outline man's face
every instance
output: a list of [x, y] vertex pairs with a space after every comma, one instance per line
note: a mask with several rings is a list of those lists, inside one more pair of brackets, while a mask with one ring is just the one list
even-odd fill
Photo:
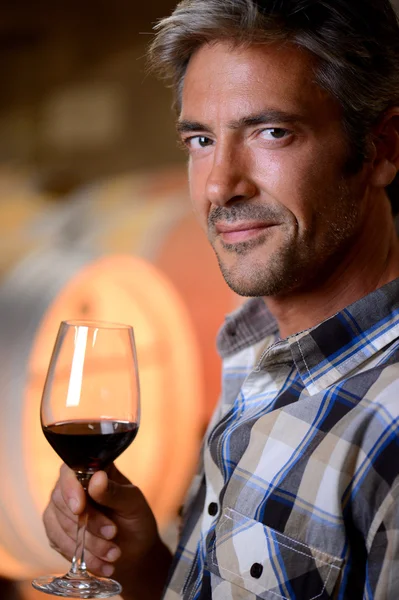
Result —
[[191, 197], [195, 211], [217, 255], [222, 272], [228, 284], [239, 294], [251, 296], [277, 296], [318, 283], [349, 249], [359, 230], [365, 209], [362, 201], [367, 189], [366, 170], [350, 177], [345, 175], [345, 166], [348, 159], [348, 145], [343, 133], [341, 112], [337, 102], [314, 82], [314, 62], [309, 54], [291, 46], [268, 46], [234, 47], [226, 43], [202, 46], [190, 61], [185, 78], [182, 97], [182, 108], [178, 126], [183, 141], [189, 151], [189, 173]]

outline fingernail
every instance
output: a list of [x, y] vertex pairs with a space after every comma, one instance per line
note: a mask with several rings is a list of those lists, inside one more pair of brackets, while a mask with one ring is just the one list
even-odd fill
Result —
[[103, 537], [107, 539], [112, 539], [116, 534], [116, 528], [115, 526], [107, 525], [109, 526], [105, 526], [100, 529], [100, 532]]
[[116, 547], [114, 547], [108, 552], [106, 556], [107, 560], [111, 561], [112, 562], [116, 560], [120, 557], [121, 553], [120, 549]]
[[114, 567], [111, 565], [106, 565], [102, 567], [102, 572], [105, 577], [109, 577], [113, 574], [114, 570]]
[[70, 508], [73, 513], [77, 513], [76, 512], [78, 508], [78, 501], [74, 498], [70, 498], [68, 503]]

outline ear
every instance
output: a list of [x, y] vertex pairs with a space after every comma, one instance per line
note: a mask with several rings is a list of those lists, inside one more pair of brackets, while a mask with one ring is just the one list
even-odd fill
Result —
[[387, 110], [374, 130], [374, 149], [373, 168], [371, 178], [371, 184], [375, 186], [384, 188], [388, 186], [395, 178], [399, 169], [399, 107], [394, 107]]

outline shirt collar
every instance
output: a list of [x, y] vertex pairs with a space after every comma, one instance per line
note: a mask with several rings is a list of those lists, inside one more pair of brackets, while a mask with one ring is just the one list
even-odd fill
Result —
[[232, 313], [226, 316], [225, 322], [218, 334], [217, 339], [217, 345], [218, 351], [223, 359], [260, 341], [266, 337], [278, 333], [278, 326], [275, 319], [267, 308], [263, 298], [252, 298]]
[[[377, 353], [399, 337], [399, 279], [396, 279], [359, 300], [313, 328], [288, 337], [286, 341], [275, 344], [275, 349], [278, 354], [278, 346], [289, 344], [293, 360], [308, 392], [312, 395], [336, 383], [374, 357]], [[223, 358], [252, 345], [264, 338], [273, 334], [278, 337], [277, 323], [267, 308], [262, 298], [253, 298], [228, 317], [218, 336], [218, 350]], [[268, 359], [269, 353], [265, 353], [265, 363]]]

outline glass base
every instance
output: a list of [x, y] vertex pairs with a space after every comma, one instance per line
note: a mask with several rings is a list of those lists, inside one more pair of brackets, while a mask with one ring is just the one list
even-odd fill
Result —
[[40, 577], [32, 581], [32, 586], [37, 590], [52, 595], [70, 598], [78, 598], [82, 599], [97, 598], [108, 598], [120, 594], [122, 590], [121, 584], [111, 579], [103, 578], [98, 578], [88, 574], [73, 575], [69, 573], [61, 577], [51, 576]]

